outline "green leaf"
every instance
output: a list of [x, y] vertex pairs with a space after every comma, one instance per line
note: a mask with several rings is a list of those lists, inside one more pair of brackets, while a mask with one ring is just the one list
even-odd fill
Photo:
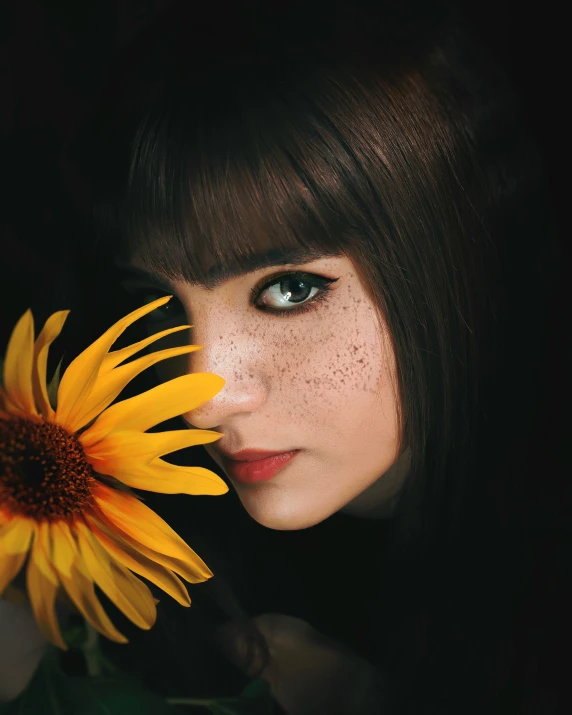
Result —
[[253, 681], [245, 688], [241, 694], [242, 697], [271, 698], [271, 691], [269, 683], [261, 678], [257, 678], [259, 679]]
[[60, 668], [58, 650], [54, 648], [47, 651], [29, 685], [17, 699], [0, 707], [0, 715], [174, 715], [177, 711], [166, 703], [164, 699], [135, 682], [124, 678], [100, 677], [70, 677]]
[[62, 636], [66, 644], [71, 648], [82, 648], [87, 638], [85, 627], [82, 625], [75, 625], [62, 628]]
[[74, 715], [173, 715], [176, 711], [172, 708], [159, 696], [146, 689], [135, 682], [125, 679], [97, 677], [99, 678], [73, 678]]
[[212, 715], [275, 715], [277, 711], [275, 702], [272, 696], [269, 684], [261, 678], [250, 683], [242, 692], [239, 697], [232, 697], [197, 699], [190, 697], [170, 698], [169, 701], [182, 707], [191, 709], [198, 707], [209, 710]]
[[214, 699], [210, 707], [212, 715], [273, 715], [276, 711], [275, 702], [272, 696], [269, 684], [261, 678], [251, 682], [243, 691], [238, 699], [234, 702]]
[[[0, 704], [0, 715], [172, 715], [201, 708], [202, 713], [206, 709], [214, 715], [273, 715], [276, 711], [269, 684], [261, 678], [251, 682], [238, 697], [198, 699], [188, 698], [172, 698], [173, 705], [179, 705], [180, 709], [172, 707], [167, 701], [126, 676], [100, 675], [93, 677], [70, 677], [61, 669], [59, 649], [49, 647], [31, 682], [18, 699], [6, 704]], [[85, 629], [80, 626], [71, 625], [65, 629], [66, 639], [80, 641], [85, 638]]]
[[53, 661], [54, 655], [49, 649], [39, 665], [29, 685], [17, 699], [5, 705], [0, 708], [0, 715], [36, 715], [40, 714], [51, 715], [67, 715], [71, 713], [66, 693], [62, 690], [60, 680], [57, 676]]
[[210, 711], [213, 715], [243, 715], [243, 711], [241, 710], [239, 705], [234, 703], [228, 704], [214, 701], [209, 707]]
[[61, 378], [60, 373], [64, 357], [63, 354], [47, 387], [48, 400], [53, 409], [56, 410], [57, 404], [57, 394]]
[[0, 715], [17, 715], [17, 710], [18, 706], [17, 701], [13, 701], [15, 700], [5, 703], [0, 703]]

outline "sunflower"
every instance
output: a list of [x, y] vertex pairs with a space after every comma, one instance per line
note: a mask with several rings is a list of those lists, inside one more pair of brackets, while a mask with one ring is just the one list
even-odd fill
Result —
[[216, 441], [222, 434], [208, 430], [182, 430], [148, 433], [149, 428], [193, 409], [211, 399], [224, 386], [224, 380], [215, 374], [197, 373], [178, 377], [136, 396], [111, 404], [125, 386], [144, 369], [162, 360], [201, 348], [190, 345], [162, 350], [122, 363], [160, 338], [190, 326], [171, 328], [116, 351], [109, 350], [128, 326], [170, 300], [167, 295], [123, 317], [71, 362], [60, 381], [58, 368], [49, 386], [46, 381], [48, 349], [61, 332], [69, 311], [59, 311], [50, 316], [36, 340], [31, 309], [24, 314], [14, 328], [7, 347], [0, 390], [0, 595], [9, 586], [27, 561], [26, 578], [27, 593], [39, 627], [50, 642], [65, 649], [55, 610], [58, 595], [67, 596], [89, 624], [105, 637], [117, 642], [128, 642], [109, 619], [95, 591], [96, 585], [135, 625], [148, 630], [156, 620], [156, 602], [148, 586], [134, 574], [144, 577], [183, 605], [190, 606], [190, 598], [181, 578], [192, 584], [207, 580], [213, 574], [199, 556], [154, 512], [143, 503], [130, 488], [170, 494], [219, 495], [229, 490], [219, 476], [204, 468], [174, 466], [159, 458], [178, 449]]

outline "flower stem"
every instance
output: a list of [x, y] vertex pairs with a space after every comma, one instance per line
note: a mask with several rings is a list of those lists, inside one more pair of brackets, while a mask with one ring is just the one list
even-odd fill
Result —
[[173, 705], [180, 705], [201, 706], [209, 709], [216, 705], [218, 713], [228, 713], [228, 715], [235, 715], [236, 710], [225, 707], [224, 702], [231, 704], [235, 704], [239, 701], [235, 698], [207, 699], [203, 699], [180, 697], [182, 698], [167, 698], [166, 703]]
[[99, 634], [90, 624], [85, 622], [87, 637], [82, 649], [85, 658], [88, 675], [92, 677], [101, 675], [102, 671], [102, 666], [99, 651]]

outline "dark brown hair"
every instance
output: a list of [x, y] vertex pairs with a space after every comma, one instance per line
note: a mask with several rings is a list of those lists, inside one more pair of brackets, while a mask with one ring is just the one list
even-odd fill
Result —
[[[395, 578], [388, 585], [387, 608], [396, 609], [392, 640], [380, 662], [403, 675], [397, 700], [407, 697], [408, 677], [416, 679], [412, 643], [421, 624], [433, 619], [425, 638], [437, 637], [452, 647], [464, 627], [464, 639], [486, 640], [507, 615], [507, 592], [501, 589], [511, 535], [502, 535], [503, 483], [497, 478], [507, 464], [495, 449], [511, 448], [510, 428], [501, 436], [493, 397], [507, 375], [506, 321], [510, 311], [503, 270], [522, 225], [527, 198], [536, 190], [536, 165], [504, 77], [457, 19], [433, 7], [432, 13], [400, 16], [395, 7], [368, 14], [334, 2], [327, 13], [300, 16], [296, 3], [281, 10], [280, 21], [256, 2], [250, 10], [225, 9], [199, 15], [180, 5], [142, 38], [113, 82], [98, 129], [102, 141], [90, 170], [98, 200], [99, 239], [94, 248], [136, 258], [152, 271], [208, 286], [211, 264], [238, 263], [261, 249], [302, 246], [349, 256], [390, 332], [396, 357], [401, 409], [402, 444], [412, 451], [412, 469], [398, 506], [391, 538]], [[478, 617], [467, 627], [467, 612], [478, 594], [488, 619]], [[495, 597], [479, 584], [477, 576], [499, 584]], [[475, 539], [484, 518], [487, 531]]]

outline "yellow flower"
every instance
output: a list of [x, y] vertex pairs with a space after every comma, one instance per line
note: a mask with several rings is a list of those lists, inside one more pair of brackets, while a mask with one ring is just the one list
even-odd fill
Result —
[[[169, 295], [136, 310], [117, 322], [70, 364], [57, 386], [57, 375], [49, 386], [45, 382], [49, 346], [61, 332], [69, 311], [54, 312], [35, 341], [33, 316], [29, 309], [14, 327], [7, 349], [0, 392], [0, 595], [19, 573], [28, 557], [26, 576], [28, 597], [41, 630], [52, 643], [66, 649], [55, 614], [56, 597], [62, 589], [91, 625], [110, 640], [128, 642], [109, 619], [94, 591], [95, 584], [135, 625], [148, 630], [156, 620], [156, 603], [147, 585], [133, 574], [141, 575], [184, 605], [191, 605], [188, 591], [179, 576], [191, 583], [203, 582], [213, 575], [207, 566], [162, 519], [130, 492], [130, 487], [157, 492], [220, 495], [229, 490], [219, 476], [204, 468], [174, 466], [159, 458], [178, 449], [216, 441], [222, 434], [207, 430], [186, 430], [146, 433], [151, 427], [193, 409], [211, 399], [225, 383], [218, 375], [198, 373], [181, 376], [136, 396], [109, 406], [131, 379], [160, 360], [201, 349], [192, 345], [162, 350], [121, 364], [160, 338], [190, 326], [178, 326], [113, 352], [109, 349], [131, 323], [169, 301]], [[57, 400], [49, 399], [57, 387]]]

